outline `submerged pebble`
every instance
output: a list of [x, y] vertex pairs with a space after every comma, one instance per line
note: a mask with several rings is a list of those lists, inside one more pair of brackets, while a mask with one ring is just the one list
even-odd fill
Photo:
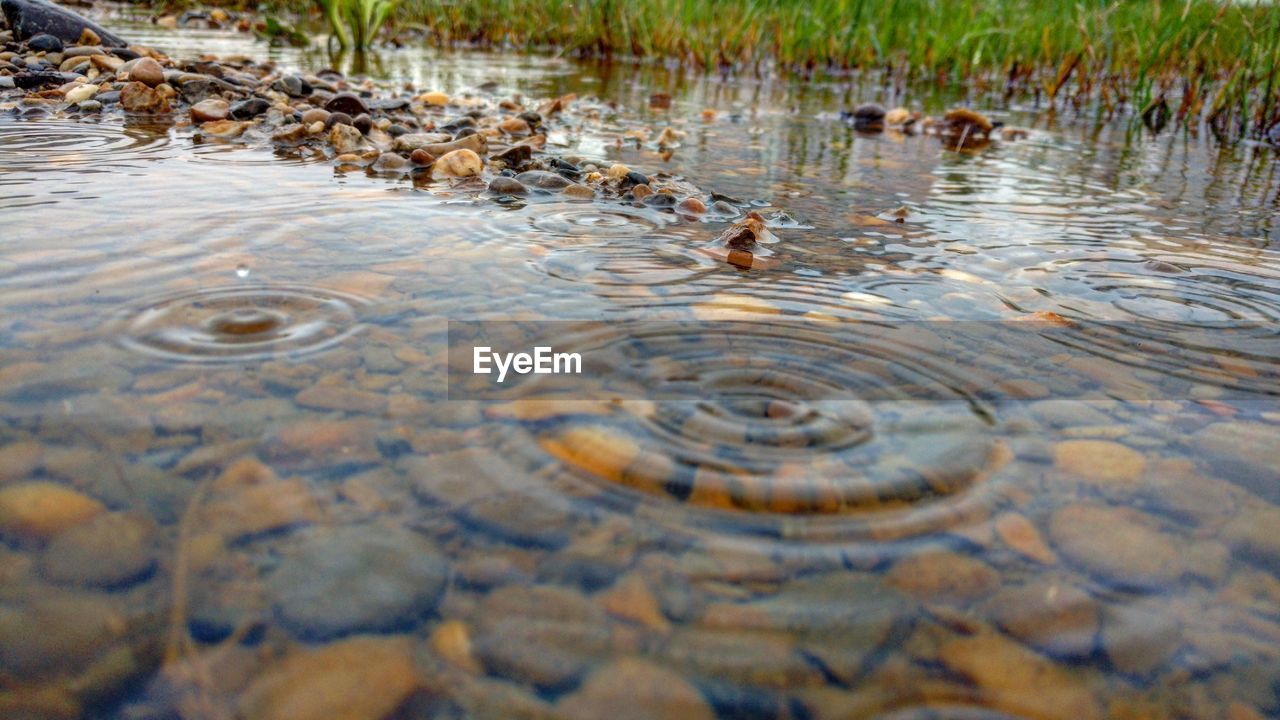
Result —
[[303, 537], [298, 547], [286, 555], [268, 581], [275, 598], [275, 610], [284, 624], [300, 637], [324, 639], [359, 632], [381, 632], [414, 625], [434, 609], [448, 580], [448, 565], [426, 540], [407, 530], [372, 526], [357, 526], [337, 529], [315, 529]]

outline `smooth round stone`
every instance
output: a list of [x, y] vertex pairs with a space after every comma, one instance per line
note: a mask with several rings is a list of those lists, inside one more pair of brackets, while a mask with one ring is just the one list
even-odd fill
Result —
[[369, 109], [365, 102], [358, 96], [353, 93], [347, 92], [342, 92], [337, 94], [326, 103], [324, 108], [332, 113], [344, 113], [352, 117], [368, 113]]
[[330, 113], [322, 108], [311, 108], [301, 114], [300, 122], [304, 125], [310, 126], [317, 122], [326, 123], [330, 117]]
[[684, 720], [713, 720], [717, 716], [707, 701], [697, 689], [678, 674], [644, 660], [625, 658], [609, 664], [593, 672], [574, 693], [563, 698], [557, 706], [559, 716], [572, 720], [593, 720], [606, 717], [612, 720], [640, 720], [646, 718], [680, 718]]
[[28, 47], [34, 51], [50, 53], [58, 53], [63, 51], [63, 42], [53, 35], [42, 33], [31, 37], [28, 41]]
[[46, 540], [68, 529], [87, 522], [104, 511], [104, 506], [99, 501], [70, 488], [55, 483], [42, 481], [12, 485], [0, 490], [0, 534], [25, 539]]
[[156, 61], [148, 56], [136, 60], [129, 72], [129, 80], [139, 82], [151, 87], [156, 87], [165, 81], [163, 67]]
[[1094, 650], [1100, 625], [1100, 615], [1098, 605], [1089, 594], [1072, 584], [1051, 577], [1035, 579], [1024, 585], [1003, 589], [992, 597], [984, 607], [985, 612], [1007, 633], [1027, 644], [1059, 657], [1082, 657], [1090, 655]]
[[260, 98], [250, 98], [231, 105], [229, 110], [232, 118], [238, 120], [246, 120], [251, 119], [266, 112], [270, 108], [270, 104], [267, 100]]
[[1185, 562], [1180, 553], [1178, 540], [1162, 531], [1149, 516], [1131, 509], [1087, 503], [1077, 503], [1058, 510], [1050, 519], [1050, 536], [1057, 550], [1073, 564], [1114, 585], [1137, 588], [1157, 588], [1173, 585], [1185, 571]]
[[230, 114], [230, 106], [227, 101], [219, 98], [210, 98], [194, 104], [191, 108], [192, 121], [198, 124], [207, 122], [226, 120]]
[[61, 533], [50, 542], [41, 556], [40, 567], [45, 577], [57, 583], [111, 588], [124, 586], [142, 578], [153, 569], [155, 562], [153, 548], [154, 527], [148, 520], [135, 516], [116, 513], [102, 514], [86, 523]]
[[529, 171], [517, 175], [514, 179], [527, 187], [532, 187], [545, 190], [560, 190], [572, 185], [572, 181], [558, 174], [544, 171]]
[[523, 184], [514, 178], [499, 176], [491, 180], [488, 186], [489, 191], [499, 195], [523, 195], [527, 194], [528, 190]]
[[410, 626], [435, 608], [448, 581], [448, 565], [426, 540], [408, 530], [375, 526], [356, 526], [336, 529], [317, 529], [306, 536], [295, 552], [285, 558], [268, 582], [276, 599], [275, 610], [285, 626], [301, 638], [324, 639], [360, 632], [383, 632]]
[[574, 184], [565, 188], [564, 193], [567, 196], [579, 199], [593, 199], [595, 196], [595, 191], [589, 186], [581, 184]]

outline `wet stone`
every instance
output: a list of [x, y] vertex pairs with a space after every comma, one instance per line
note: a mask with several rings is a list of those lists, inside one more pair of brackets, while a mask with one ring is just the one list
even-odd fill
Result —
[[489, 191], [499, 195], [526, 195], [529, 191], [521, 182], [513, 178], [499, 176], [492, 179], [487, 187]]
[[1280, 434], [1280, 426], [1258, 422], [1226, 422], [1213, 423], [1188, 437], [1188, 444], [1226, 477], [1272, 503], [1280, 504], [1280, 446], [1274, 441]]
[[530, 171], [516, 175], [515, 180], [525, 186], [543, 190], [561, 190], [570, 186], [574, 183], [560, 174], [544, 171]]
[[145, 577], [155, 566], [155, 527], [148, 519], [134, 515], [111, 513], [100, 515], [86, 523], [63, 532], [48, 544], [41, 556], [40, 565], [42, 574], [51, 581], [61, 584], [115, 588], [130, 584]]
[[336, 113], [340, 112], [352, 117], [362, 114], [369, 113], [369, 109], [365, 102], [358, 96], [349, 92], [341, 92], [336, 95], [325, 104], [324, 109], [332, 113]]
[[4, 0], [0, 4], [8, 24], [18, 39], [27, 39], [43, 34], [51, 35], [66, 43], [78, 43], [87, 34], [97, 37], [98, 42], [92, 43], [115, 47], [122, 47], [128, 44], [125, 40], [80, 15], [45, 0]]
[[408, 638], [355, 637], [321, 647], [300, 649], [271, 665], [255, 678], [238, 702], [239, 717], [251, 720], [384, 720], [406, 703], [423, 682], [414, 661], [412, 645]]
[[558, 714], [567, 720], [595, 720], [609, 717], [613, 720], [647, 720], [653, 718], [678, 718], [682, 720], [713, 720], [716, 716], [707, 701], [698, 690], [679, 675], [663, 667], [640, 659], [626, 658], [611, 663], [594, 671], [575, 692], [562, 699], [557, 705]]
[[129, 79], [154, 88], [164, 82], [164, 70], [158, 62], [147, 56], [134, 61], [128, 73]]
[[992, 596], [984, 606], [984, 610], [1004, 631], [1030, 646], [1055, 657], [1086, 657], [1094, 651], [1100, 624], [1098, 603], [1085, 591], [1061, 579], [1046, 577], [1034, 579], [1026, 584], [1004, 589]]
[[1178, 619], [1170, 606], [1157, 600], [1127, 602], [1122, 599], [1105, 607], [1102, 623], [1101, 644], [1111, 662], [1121, 672], [1132, 675], [1148, 674], [1167, 661], [1181, 645], [1182, 641]]
[[995, 633], [984, 633], [951, 641], [938, 650], [940, 659], [947, 668], [974, 683], [984, 703], [994, 709], [1022, 717], [1046, 717], [1040, 709], [1053, 708], [1055, 717], [1072, 718], [1076, 720], [1100, 720], [1104, 715], [1098, 699], [1082, 680], [1062, 666], [1041, 655]]
[[29, 48], [34, 51], [50, 53], [55, 53], [62, 52], [63, 48], [63, 42], [56, 37], [52, 35], [41, 33], [30, 38], [27, 43]]
[[230, 107], [230, 114], [233, 119], [240, 120], [249, 120], [258, 116], [264, 113], [270, 108], [270, 104], [267, 100], [260, 98], [252, 98], [234, 103]]
[[994, 568], [975, 558], [946, 550], [929, 550], [905, 558], [895, 563], [886, 576], [886, 581], [889, 585], [922, 601], [967, 603], [983, 597], [994, 591], [1000, 585], [1000, 577]]
[[494, 591], [482, 601], [478, 610], [477, 635], [473, 646], [479, 659], [494, 673], [546, 689], [564, 687], [576, 680], [607, 655], [610, 645], [608, 628], [602, 611], [581, 595], [568, 589], [545, 586], [507, 586]]
[[192, 121], [197, 124], [206, 122], [226, 120], [230, 114], [230, 106], [225, 100], [218, 98], [209, 98], [192, 105], [191, 110]]
[[1175, 538], [1162, 532], [1151, 518], [1131, 509], [1083, 503], [1066, 506], [1055, 513], [1050, 520], [1050, 537], [1058, 551], [1068, 560], [1107, 582], [1120, 587], [1155, 588], [1171, 585], [1181, 577], [1185, 568]]
[[0, 605], [0, 667], [4, 667], [7, 675], [15, 675], [20, 678], [35, 678], [58, 672], [74, 671], [86, 665], [118, 638], [121, 626], [121, 617], [110, 603], [98, 597], [50, 594], [34, 604], [23, 606]]
[[50, 482], [33, 482], [8, 486], [0, 490], [0, 535], [27, 540], [48, 540], [60, 533], [89, 521], [103, 512], [106, 508], [97, 500], [65, 486]]
[[569, 518], [567, 512], [548, 501], [533, 499], [517, 493], [502, 493], [482, 497], [468, 504], [462, 514], [466, 522], [482, 530], [493, 533], [515, 544], [539, 547], [560, 547], [568, 541]]
[[316, 529], [302, 539], [298, 547], [284, 559], [268, 581], [276, 599], [275, 610], [287, 627], [300, 637], [316, 640], [360, 632], [383, 632], [414, 625], [435, 608], [448, 580], [448, 566], [427, 541], [410, 531], [369, 525], [335, 529]]

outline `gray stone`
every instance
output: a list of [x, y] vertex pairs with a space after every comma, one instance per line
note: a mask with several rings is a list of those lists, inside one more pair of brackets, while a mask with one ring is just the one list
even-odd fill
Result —
[[66, 43], [77, 42], [85, 29], [89, 29], [99, 37], [102, 45], [109, 47], [122, 47], [128, 44], [125, 40], [80, 15], [45, 0], [0, 0], [0, 8], [17, 38], [24, 40], [40, 34], [51, 35]]
[[275, 612], [295, 635], [308, 639], [325, 639], [358, 632], [385, 632], [412, 625], [436, 608], [448, 580], [448, 565], [425, 539], [408, 530], [367, 525], [332, 529], [317, 529], [308, 534], [294, 553], [288, 555], [268, 581], [276, 600]]

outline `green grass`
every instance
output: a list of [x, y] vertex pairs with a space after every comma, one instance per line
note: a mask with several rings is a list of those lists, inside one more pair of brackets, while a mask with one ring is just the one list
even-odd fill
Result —
[[[580, 55], [673, 58], [711, 71], [725, 66], [751, 71], [773, 66], [796, 72], [857, 70], [887, 73], [895, 79], [969, 85], [1005, 93], [1031, 93], [1061, 105], [1095, 103], [1106, 112], [1158, 120], [1161, 115], [1189, 126], [1202, 119], [1216, 132], [1235, 136], [1260, 133], [1280, 122], [1280, 8], [1271, 5], [1203, 0], [1088, 0], [1073, 3], [1042, 0], [566, 0], [404, 0], [395, 21], [403, 38], [416, 28], [434, 44], [557, 49]], [[310, 0], [276, 0], [303, 11]]]

